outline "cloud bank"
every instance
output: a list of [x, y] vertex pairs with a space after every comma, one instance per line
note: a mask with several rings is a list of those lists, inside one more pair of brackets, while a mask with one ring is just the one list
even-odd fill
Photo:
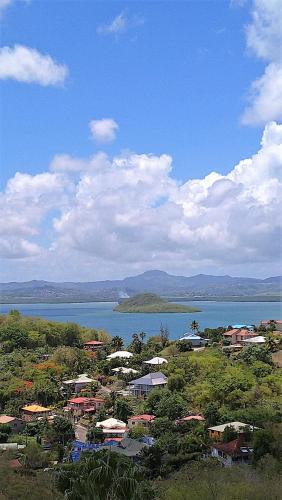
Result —
[[[172, 158], [165, 154], [159, 155], [128, 153], [111, 159], [104, 153], [99, 153], [89, 158], [75, 158], [68, 155], [56, 155], [50, 166], [50, 171], [32, 176], [18, 172], [10, 181], [0, 199], [2, 213], [0, 233], [1, 237], [0, 251], [3, 258], [12, 259], [21, 277], [32, 270], [42, 277], [69, 279], [79, 273], [80, 278], [90, 279], [107, 275], [115, 276], [123, 270], [127, 273], [155, 267], [176, 271], [186, 269], [213, 269], [238, 265], [241, 272], [251, 266], [278, 265], [281, 248], [281, 211], [282, 125], [272, 122], [265, 127], [259, 151], [250, 158], [243, 160], [226, 175], [213, 172], [201, 179], [191, 179], [184, 182], [177, 181], [172, 174]], [[42, 243], [47, 232], [50, 238], [47, 244]]]
[[67, 77], [68, 71], [67, 67], [65, 65], [56, 63], [49, 55], [43, 55], [34, 49], [20, 45], [16, 45], [12, 48], [6, 46], [0, 49], [0, 80], [12, 79], [19, 82], [30, 83], [36, 83], [43, 86], [62, 85]]

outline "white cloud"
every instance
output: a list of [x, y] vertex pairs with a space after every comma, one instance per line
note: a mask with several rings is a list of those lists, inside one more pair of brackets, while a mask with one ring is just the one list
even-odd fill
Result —
[[99, 34], [108, 35], [112, 34], [114, 35], [118, 35], [126, 31], [131, 28], [135, 27], [144, 23], [144, 19], [139, 16], [133, 16], [129, 17], [124, 11], [119, 14], [108, 24], [100, 26], [96, 29]]
[[110, 142], [114, 140], [116, 136], [116, 133], [118, 129], [119, 128], [117, 123], [114, 119], [110, 118], [105, 118], [103, 119], [90, 121], [89, 126], [91, 131], [92, 137], [98, 141], [103, 142]]
[[2, 14], [7, 7], [13, 3], [13, 0], [0, 0], [0, 15]]
[[253, 82], [249, 98], [249, 105], [245, 111], [242, 118], [243, 123], [248, 124], [263, 124], [270, 120], [282, 118], [282, 7], [281, 0], [253, 0], [252, 21], [247, 27], [246, 32], [248, 49], [258, 57], [269, 63], [266, 67], [263, 75]]
[[[111, 159], [102, 152], [89, 158], [73, 158], [67, 155], [57, 155], [52, 162], [53, 173], [48, 172], [34, 176], [19, 173], [10, 180], [2, 197], [2, 256], [13, 258], [14, 264], [19, 257], [24, 257], [24, 265], [16, 264], [18, 276], [33, 276], [57, 279], [94, 279], [136, 272], [155, 267], [177, 272], [208, 272], [220, 272], [238, 268], [240, 273], [248, 273], [262, 268], [274, 271], [279, 265], [281, 246], [279, 236], [281, 229], [280, 204], [282, 183], [281, 179], [282, 157], [282, 126], [272, 122], [265, 127], [260, 150], [250, 158], [241, 161], [226, 176], [212, 171], [206, 178], [189, 180], [181, 183], [172, 177], [172, 158], [167, 155], [159, 156], [129, 153]], [[44, 221], [53, 210], [48, 232], [52, 232], [51, 243], [43, 244], [46, 230]], [[6, 273], [7, 266], [2, 266]]]
[[31, 83], [36, 83], [44, 86], [55, 85], [59, 85], [63, 84], [69, 71], [65, 65], [56, 63], [49, 55], [43, 55], [34, 49], [20, 45], [16, 45], [12, 48], [7, 46], [0, 49], [0, 79], [13, 79], [20, 82]]

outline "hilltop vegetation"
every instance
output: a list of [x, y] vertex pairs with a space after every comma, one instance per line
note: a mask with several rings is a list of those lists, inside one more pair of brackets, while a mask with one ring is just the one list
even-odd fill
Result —
[[200, 310], [196, 308], [184, 305], [178, 304], [170, 303], [166, 300], [153, 293], [146, 293], [142, 294], [138, 294], [133, 297], [126, 299], [113, 309], [116, 311], [126, 313], [185, 313], [200, 312]]

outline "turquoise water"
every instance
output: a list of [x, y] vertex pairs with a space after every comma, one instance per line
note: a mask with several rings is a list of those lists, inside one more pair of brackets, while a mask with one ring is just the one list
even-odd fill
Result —
[[282, 304], [277, 302], [219, 302], [195, 301], [190, 305], [200, 308], [203, 312], [188, 314], [180, 314], [176, 313], [170, 314], [126, 314], [112, 311], [116, 303], [36, 304], [0, 304], [0, 313], [5, 313], [14, 308], [19, 310], [22, 314], [36, 316], [55, 321], [68, 322], [75, 322], [83, 326], [105, 329], [112, 335], [120, 335], [125, 342], [129, 341], [132, 333], [143, 331], [150, 335], [158, 334], [161, 323], [169, 329], [171, 339], [177, 338], [189, 329], [191, 323], [194, 319], [200, 324], [200, 328], [223, 326], [235, 324], [256, 324], [265, 319], [282, 319]]

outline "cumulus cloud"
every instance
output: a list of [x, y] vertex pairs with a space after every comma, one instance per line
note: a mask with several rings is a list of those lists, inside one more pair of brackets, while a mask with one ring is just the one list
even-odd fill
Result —
[[114, 119], [110, 118], [102, 118], [104, 119], [90, 121], [89, 125], [92, 136], [94, 139], [100, 142], [110, 142], [114, 140], [116, 136], [116, 133], [119, 127], [117, 123]]
[[20, 82], [31, 83], [36, 83], [43, 86], [56, 85], [62, 85], [67, 77], [68, 71], [67, 67], [63, 64], [58, 64], [48, 55], [44, 55], [34, 49], [20, 45], [16, 45], [13, 47], [9, 47], [5, 46], [0, 49], [0, 80], [13, 79]]
[[119, 14], [109, 23], [98, 27], [97, 30], [98, 33], [104, 35], [118, 35], [126, 31], [131, 28], [133, 28], [144, 23], [144, 19], [141, 17], [136, 15], [134, 16], [129, 16], [123, 11]]
[[[117, 271], [127, 273], [155, 267], [183, 272], [184, 268], [199, 270], [225, 270], [238, 265], [240, 272], [262, 266], [278, 266], [281, 249], [281, 219], [280, 215], [282, 152], [282, 125], [272, 122], [265, 127], [259, 151], [251, 157], [243, 160], [225, 175], [213, 172], [201, 179], [191, 179], [184, 182], [177, 181], [172, 175], [172, 160], [171, 156], [128, 153], [111, 159], [103, 152], [88, 158], [74, 158], [68, 155], [57, 155], [52, 162], [52, 171], [34, 176], [19, 173], [10, 180], [2, 197], [2, 256], [16, 259], [21, 257], [45, 277], [51, 271], [62, 279], [72, 279], [77, 268], [76, 279], [95, 279], [104, 275], [117, 275]], [[57, 214], [51, 219], [52, 239], [50, 244], [40, 246], [41, 236], [45, 231], [44, 218], [55, 209]]]
[[249, 104], [243, 115], [242, 120], [244, 124], [257, 124], [264, 123], [270, 120], [282, 118], [282, 9], [281, 0], [253, 0], [252, 21], [246, 28], [247, 45], [248, 49], [257, 57], [268, 62], [263, 75], [253, 82], [249, 97]]

